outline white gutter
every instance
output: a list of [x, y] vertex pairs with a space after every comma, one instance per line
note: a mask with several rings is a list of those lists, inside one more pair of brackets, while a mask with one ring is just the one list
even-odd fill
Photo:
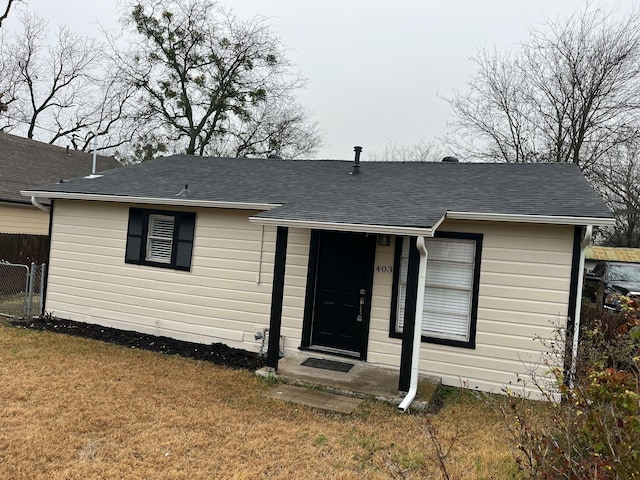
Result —
[[379, 234], [391, 234], [407, 236], [421, 236], [432, 237], [436, 229], [444, 219], [444, 217], [433, 226], [428, 228], [395, 226], [345, 223], [326, 222], [299, 220], [253, 217], [249, 217], [249, 222], [263, 225], [276, 226], [285, 226], [295, 228], [305, 228], [321, 230], [347, 231], [352, 232]]
[[427, 258], [428, 254], [423, 236], [417, 236], [417, 246], [420, 256], [417, 291], [415, 318], [413, 344], [411, 365], [410, 386], [409, 391], [397, 408], [401, 411], [405, 413], [417, 394], [420, 354], [424, 299], [426, 280], [426, 276]]
[[508, 222], [531, 223], [557, 224], [572, 225], [584, 225], [611, 226], [615, 225], [615, 218], [600, 218], [584, 217], [562, 216], [536, 215], [527, 215], [505, 214], [491, 213], [469, 212], [456, 212], [448, 211], [445, 216], [450, 219], [473, 220], [495, 221]]
[[172, 198], [137, 197], [100, 194], [91, 194], [64, 192], [36, 191], [31, 191], [27, 190], [19, 192], [25, 196], [30, 196], [39, 198], [56, 199], [64, 199], [113, 202], [164, 205], [195, 207], [226, 208], [231, 209], [260, 210], [269, 210], [282, 205], [279, 204], [252, 203], [246, 202], [231, 202], [219, 201], [197, 200], [187, 199], [182, 197]]
[[50, 214], [51, 208], [39, 203], [38, 199], [34, 196], [31, 196], [31, 203], [36, 207], [48, 214]]
[[578, 270], [578, 274], [576, 294], [576, 305], [574, 315], [574, 328], [572, 346], [572, 350], [571, 365], [569, 375], [569, 383], [572, 388], [576, 371], [581, 315], [582, 294], [584, 273], [585, 253], [585, 247], [591, 242], [593, 226], [591, 225], [587, 225], [585, 233], [580, 245], [580, 253]]

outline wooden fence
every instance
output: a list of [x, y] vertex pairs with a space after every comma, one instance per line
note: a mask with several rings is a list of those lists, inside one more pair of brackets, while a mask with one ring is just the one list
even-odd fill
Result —
[[49, 243], [49, 236], [45, 235], [17, 234], [12, 234], [0, 233], [0, 259], [11, 263], [24, 264], [28, 265], [32, 262], [39, 264], [48, 263]]

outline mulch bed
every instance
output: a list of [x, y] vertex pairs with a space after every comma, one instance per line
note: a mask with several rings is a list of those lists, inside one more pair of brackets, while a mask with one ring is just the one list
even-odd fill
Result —
[[257, 353], [230, 347], [222, 343], [204, 344], [176, 340], [172, 338], [116, 329], [98, 325], [48, 317], [42, 317], [29, 320], [12, 320], [8, 322], [15, 327], [55, 332], [103, 341], [128, 347], [158, 352], [170, 355], [178, 355], [205, 361], [224, 366], [238, 369], [257, 370], [265, 365], [265, 359], [259, 357]]

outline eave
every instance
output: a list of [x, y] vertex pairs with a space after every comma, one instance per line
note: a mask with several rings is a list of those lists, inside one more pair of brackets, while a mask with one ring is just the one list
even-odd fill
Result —
[[316, 230], [325, 230], [354, 232], [389, 235], [418, 236], [433, 237], [437, 228], [444, 219], [443, 217], [431, 227], [413, 227], [372, 224], [361, 224], [334, 222], [325, 222], [306, 220], [278, 219], [272, 218], [254, 217], [249, 217], [249, 222], [262, 225], [271, 226], [281, 226], [295, 228], [304, 228]]
[[183, 197], [170, 198], [154, 197], [142, 197], [119, 195], [96, 194], [63, 192], [39, 191], [31, 191], [28, 190], [19, 192], [25, 196], [33, 196], [37, 198], [52, 199], [61, 199], [126, 203], [147, 204], [175, 206], [215, 208], [252, 210], [270, 210], [282, 205], [276, 204], [253, 202], [235, 202], [204, 200], [196, 200]]
[[611, 226], [615, 225], [615, 218], [591, 217], [565, 216], [537, 215], [502, 214], [496, 213], [466, 212], [456, 212], [448, 211], [445, 218], [459, 220], [467, 220], [490, 221], [502, 222], [525, 223], [553, 224], [560, 225], [576, 225]]
[[4, 199], [0, 199], [0, 204], [8, 205], [18, 207], [32, 207], [32, 205], [29, 199], [20, 200]]
[[[292, 219], [285, 219], [253, 216], [248, 219], [252, 223], [274, 226], [284, 226], [325, 230], [347, 231], [380, 234], [387, 234], [431, 237], [445, 219], [462, 220], [569, 225], [614, 226], [615, 218], [544, 215], [531, 215], [473, 212], [448, 211], [440, 219], [431, 226], [398, 226], [378, 224], [362, 224]], [[160, 205], [194, 207], [268, 211], [283, 205], [280, 203], [214, 201], [210, 200], [197, 200], [184, 197], [167, 198], [159, 197], [141, 197], [126, 195], [97, 194], [70, 192], [36, 191], [25, 190], [20, 192], [24, 196], [31, 196], [41, 199], [62, 199]]]

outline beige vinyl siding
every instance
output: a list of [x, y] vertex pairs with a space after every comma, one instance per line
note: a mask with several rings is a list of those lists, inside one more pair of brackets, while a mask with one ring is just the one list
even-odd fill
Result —
[[[573, 239], [573, 227], [563, 226], [477, 222], [447, 221], [438, 229], [442, 231], [477, 233], [483, 234], [483, 245], [478, 307], [476, 349], [469, 349], [422, 342], [420, 368], [421, 373], [439, 376], [445, 385], [462, 386], [488, 391], [498, 391], [507, 384], [517, 385], [517, 374], [526, 377], [531, 368], [542, 374], [540, 351], [546, 349], [536, 337], [552, 338], [555, 325], [565, 325], [568, 308]], [[374, 299], [368, 357], [369, 362], [398, 367], [402, 340], [389, 338], [391, 275], [376, 274], [378, 298]], [[393, 248], [379, 247], [375, 264], [393, 264]]]
[[[269, 326], [276, 229], [248, 223], [248, 217], [257, 212], [196, 208], [196, 222], [191, 272], [124, 263], [129, 205], [101, 202], [57, 201], [53, 225], [49, 283], [46, 310], [60, 317], [204, 343], [220, 342], [257, 352], [261, 342], [255, 340], [254, 333]], [[531, 367], [539, 364], [542, 345], [535, 337], [551, 338], [555, 325], [566, 321], [572, 255], [573, 227], [489, 222], [445, 221], [440, 231], [483, 233], [483, 245], [475, 349], [422, 343], [420, 372], [441, 377], [444, 384], [497, 391], [508, 383], [517, 384], [517, 374], [526, 375]], [[375, 260], [367, 362], [398, 369], [400, 362], [401, 340], [389, 336], [393, 279], [394, 241], [388, 246], [377, 246]], [[281, 332], [286, 355], [295, 352], [300, 345], [304, 310], [310, 235], [310, 230], [289, 228]], [[159, 206], [141, 207], [171, 210]]]
[[[203, 343], [222, 342], [234, 347], [257, 351], [261, 342], [254, 339], [255, 332], [269, 326], [275, 240], [275, 229], [252, 224], [246, 219], [257, 212], [211, 209], [189, 209], [197, 214], [191, 272], [124, 263], [129, 207], [133, 205], [58, 200], [54, 217], [46, 309], [59, 317]], [[301, 324], [308, 245], [308, 234], [290, 228], [283, 312], [283, 330], [299, 339], [296, 324]], [[166, 210], [179, 210], [158, 206], [141, 206]]]
[[25, 234], [48, 235], [49, 225], [49, 215], [37, 208], [30, 205], [8, 204], [0, 203], [0, 233]]
[[374, 286], [373, 286], [367, 361], [371, 363], [398, 368], [400, 364], [400, 353], [399, 342], [389, 337], [390, 313], [391, 298], [393, 282], [393, 272], [395, 245], [392, 241], [390, 246], [377, 246], [374, 268]]
[[302, 324], [304, 311], [307, 277], [307, 273], [310, 237], [310, 231], [305, 229], [289, 228], [286, 265], [281, 332], [282, 340], [286, 354], [294, 353], [301, 346]]

